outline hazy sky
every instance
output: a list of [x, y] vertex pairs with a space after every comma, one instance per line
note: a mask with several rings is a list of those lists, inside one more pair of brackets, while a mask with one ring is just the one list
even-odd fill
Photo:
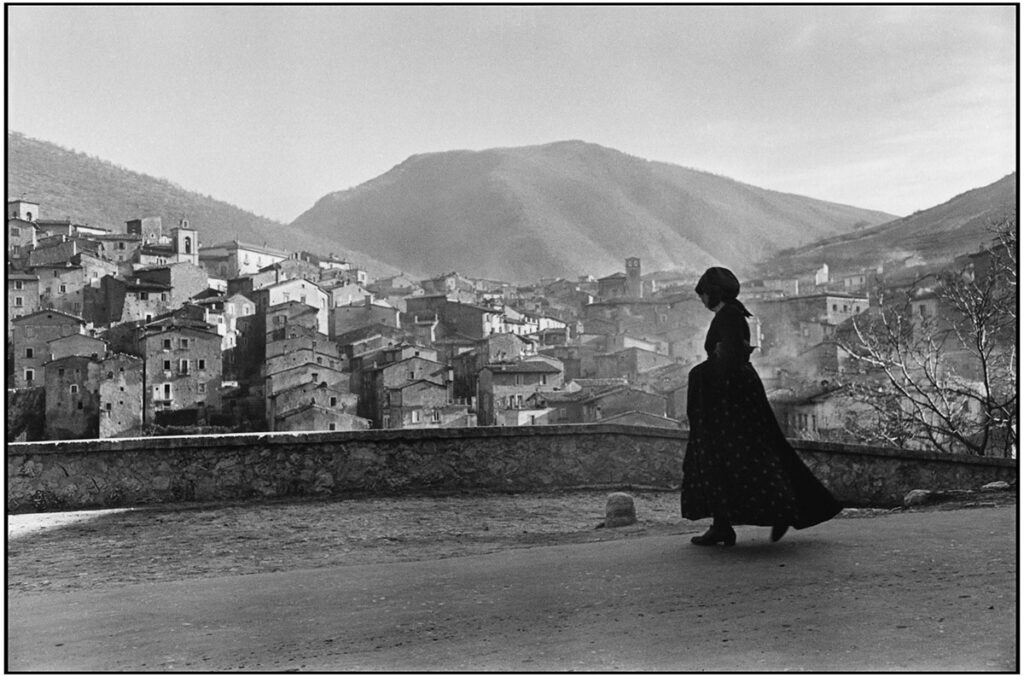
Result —
[[359, 185], [417, 153], [539, 144], [577, 138], [642, 157], [705, 170], [762, 187], [903, 215], [939, 204], [966, 190], [993, 182], [1016, 169], [1016, 7], [1012, 6], [712, 7], [379, 6], [7, 6], [7, 129], [83, 152], [288, 223], [326, 193]]

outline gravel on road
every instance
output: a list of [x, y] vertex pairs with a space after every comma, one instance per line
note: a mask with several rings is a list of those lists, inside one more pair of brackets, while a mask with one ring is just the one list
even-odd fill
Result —
[[[7, 584], [8, 594], [87, 589], [138, 583], [361, 564], [434, 559], [489, 553], [505, 549], [672, 534], [687, 535], [705, 530], [708, 520], [693, 522], [679, 518], [678, 493], [666, 491], [630, 491], [636, 502], [638, 523], [627, 527], [601, 528], [609, 490], [582, 490], [547, 493], [465, 493], [450, 495], [281, 500], [257, 502], [153, 506], [130, 509], [8, 515]], [[872, 517], [892, 511], [880, 509], [846, 509], [841, 518]]]

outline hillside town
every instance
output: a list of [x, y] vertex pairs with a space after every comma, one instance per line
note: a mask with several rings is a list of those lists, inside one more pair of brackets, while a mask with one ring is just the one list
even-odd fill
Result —
[[[101, 438], [252, 431], [325, 431], [476, 426], [513, 426], [605, 422], [643, 426], [686, 427], [687, 371], [704, 358], [704, 335], [711, 316], [694, 293], [695, 275], [643, 271], [639, 257], [625, 257], [623, 270], [601, 278], [543, 279], [527, 285], [471, 278], [454, 271], [423, 280], [402, 274], [372, 279], [365, 270], [339, 257], [236, 241], [201, 245], [201, 226], [183, 219], [169, 228], [158, 215], [126, 220], [123, 232], [43, 217], [44, 205], [16, 199], [8, 202], [7, 275], [8, 438], [21, 440]], [[850, 420], [862, 412], [850, 398], [851, 380], [876, 378], [842, 339], [855, 331], [854, 319], [879, 312], [899, 288], [911, 289], [908, 321], [949, 313], [937, 288], [903, 282], [898, 267], [832, 271], [826, 262], [795, 277], [745, 280], [741, 297], [751, 311], [752, 357], [787, 436], [851, 442]], [[991, 252], [967, 252], [956, 265], [984, 272]]]

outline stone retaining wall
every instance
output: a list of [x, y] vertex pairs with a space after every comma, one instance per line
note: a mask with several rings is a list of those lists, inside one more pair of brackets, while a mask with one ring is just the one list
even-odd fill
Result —
[[[269, 433], [8, 444], [7, 451], [7, 509], [12, 512], [134, 506], [144, 504], [318, 495], [333, 496], [367, 492], [391, 494], [441, 490], [535, 491], [586, 486], [675, 488], [679, 485], [685, 431], [607, 424], [524, 427], [492, 427], [314, 433]], [[1017, 461], [796, 441], [793, 446], [821, 480], [848, 506], [895, 506], [910, 489], [976, 488], [995, 479], [1016, 482]]]

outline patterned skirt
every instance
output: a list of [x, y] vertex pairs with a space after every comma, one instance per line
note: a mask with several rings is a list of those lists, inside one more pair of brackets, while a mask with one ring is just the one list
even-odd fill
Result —
[[738, 368], [724, 369], [705, 362], [693, 368], [689, 375], [687, 411], [690, 425], [690, 434], [684, 455], [681, 494], [681, 511], [684, 518], [693, 520], [719, 515], [726, 517], [731, 523], [766, 526], [784, 524], [800, 529], [828, 520], [838, 514], [842, 507], [830, 493], [813, 475], [786, 440], [779, 426], [757, 373], [749, 362]]

